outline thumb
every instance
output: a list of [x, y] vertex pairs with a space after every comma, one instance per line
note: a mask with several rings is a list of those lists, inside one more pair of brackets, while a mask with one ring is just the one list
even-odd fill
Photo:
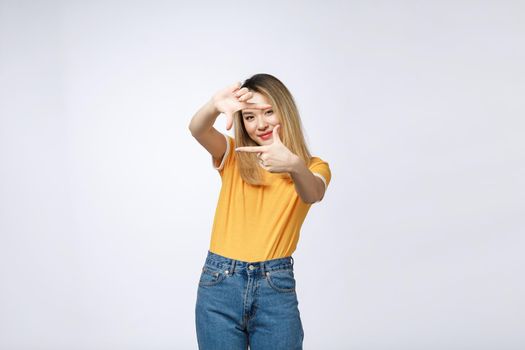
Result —
[[229, 113], [227, 113], [226, 116], [226, 129], [229, 130], [231, 129], [233, 122], [233, 118], [231, 114]]
[[274, 142], [281, 142], [280, 136], [279, 135], [279, 131], [282, 125], [278, 124], [274, 127], [273, 132], [273, 138]]

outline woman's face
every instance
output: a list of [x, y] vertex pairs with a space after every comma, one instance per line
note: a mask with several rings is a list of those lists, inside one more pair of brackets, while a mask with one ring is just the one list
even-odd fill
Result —
[[[246, 130], [251, 139], [260, 145], [268, 145], [273, 143], [273, 138], [272, 134], [275, 126], [280, 123], [280, 117], [274, 110], [272, 107], [263, 110], [257, 109], [249, 109], [251, 108], [242, 109], [242, 119]], [[245, 102], [261, 104], [270, 104], [270, 100], [260, 93], [253, 92], [253, 97]], [[280, 138], [281, 134], [279, 134]]]

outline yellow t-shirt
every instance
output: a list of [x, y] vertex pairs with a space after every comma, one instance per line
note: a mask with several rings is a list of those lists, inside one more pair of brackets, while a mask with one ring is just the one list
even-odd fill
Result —
[[[209, 250], [217, 254], [233, 259], [250, 262], [256, 262], [290, 256], [295, 250], [298, 242], [301, 226], [311, 205], [303, 202], [297, 193], [293, 182], [286, 179], [279, 173], [273, 173], [263, 170], [264, 176], [269, 186], [254, 186], [246, 183], [242, 180], [237, 164], [234, 138], [225, 135], [227, 142], [226, 151], [219, 165], [212, 161], [213, 167], [218, 170], [222, 180], [222, 185], [216, 209], [213, 225]], [[331, 179], [331, 173], [328, 163], [317, 157], [312, 157], [308, 169], [323, 180], [326, 189]]]

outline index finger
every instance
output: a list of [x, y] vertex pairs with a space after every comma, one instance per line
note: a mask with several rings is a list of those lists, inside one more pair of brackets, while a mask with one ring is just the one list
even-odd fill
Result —
[[243, 147], [239, 147], [235, 148], [235, 151], [255, 152], [261, 152], [267, 149], [266, 148], [265, 146], [245, 146]]

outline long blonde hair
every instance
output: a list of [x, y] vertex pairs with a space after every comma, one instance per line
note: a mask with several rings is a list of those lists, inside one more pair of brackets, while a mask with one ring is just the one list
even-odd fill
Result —
[[[293, 153], [300, 157], [308, 167], [310, 161], [311, 155], [306, 144], [302, 129], [302, 125], [298, 109], [292, 95], [285, 85], [277, 78], [269, 74], [260, 73], [256, 74], [244, 81], [241, 87], [246, 87], [251, 91], [259, 93], [263, 95], [270, 100], [273, 110], [279, 114], [280, 118], [280, 129], [282, 143]], [[263, 170], [258, 164], [257, 154], [250, 152], [237, 152], [236, 155], [241, 176], [244, 181], [250, 184], [264, 186]], [[259, 146], [256, 142], [251, 139], [245, 129], [242, 119], [242, 113], [240, 109], [233, 116], [235, 141], [236, 147], [249, 146]], [[282, 173], [281, 176], [292, 182], [291, 176], [287, 173]]]

